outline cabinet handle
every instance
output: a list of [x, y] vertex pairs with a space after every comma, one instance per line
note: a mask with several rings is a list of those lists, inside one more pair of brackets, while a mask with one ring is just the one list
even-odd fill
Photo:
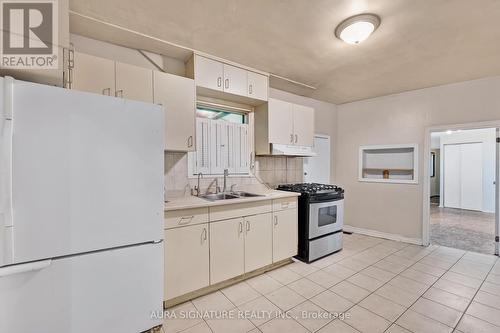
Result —
[[295, 143], [299, 142], [298, 141], [298, 136], [299, 135], [295, 134]]
[[106, 88], [102, 90], [102, 94], [105, 95], [110, 96], [111, 92], [111, 88]]
[[123, 98], [123, 91], [121, 88], [119, 91], [118, 89], [115, 93], [115, 97], [118, 97]]
[[243, 223], [241, 222], [239, 222], [239, 233], [240, 235], [243, 231]]
[[253, 94], [253, 87], [251, 83], [249, 86], [249, 94]]
[[194, 218], [194, 214], [193, 216], [185, 216], [181, 217], [178, 223], [180, 225], [182, 225], [190, 223], [193, 218]]
[[229, 79], [225, 79], [225, 89], [228, 89], [229, 87]]
[[293, 138], [293, 134], [290, 134], [290, 142], [293, 143], [294, 139]]
[[222, 83], [222, 79], [223, 78], [219, 77], [217, 79], [217, 86], [220, 87], [221, 87]]
[[187, 141], [187, 145], [189, 148], [193, 146], [193, 136], [189, 136]]
[[274, 225], [277, 226], [278, 224], [278, 217], [276, 214], [274, 217]]
[[205, 241], [207, 240], [207, 229], [205, 228], [203, 228], [203, 234], [202, 232], [203, 237], [202, 235], [202, 240]]
[[250, 225], [249, 221], [246, 221], [246, 230], [247, 232], [250, 231]]

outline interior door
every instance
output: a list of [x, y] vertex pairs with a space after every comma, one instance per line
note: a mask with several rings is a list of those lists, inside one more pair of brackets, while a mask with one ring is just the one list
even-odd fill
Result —
[[460, 164], [461, 176], [461, 207], [462, 209], [482, 211], [483, 187], [483, 173], [482, 152], [483, 148], [482, 143], [461, 144], [461, 160]]
[[308, 157], [304, 158], [303, 166], [304, 176], [304, 182], [308, 183], [313, 182], [323, 184], [330, 184], [330, 164], [331, 160], [330, 155], [330, 137], [322, 135], [316, 135], [314, 141], [314, 151], [317, 155], [313, 157]]
[[314, 109], [303, 105], [293, 104], [293, 114], [294, 142], [296, 145], [303, 146], [313, 146], [314, 142]]
[[495, 180], [495, 221], [496, 219], [495, 230], [496, 234], [495, 241], [495, 254], [499, 256], [499, 249], [500, 227], [500, 130], [498, 127], [496, 130], [496, 159], [495, 157], [496, 162], [495, 175], [496, 173]]
[[285, 144], [290, 145], [294, 143], [293, 126], [293, 115], [292, 104], [288, 102], [270, 98], [268, 102], [269, 132], [269, 139], [270, 143], [281, 144]]
[[444, 167], [444, 206], [451, 208], [461, 208], [461, 204], [460, 200], [461, 196], [461, 183], [460, 185], [461, 171], [460, 169], [461, 165], [461, 150], [460, 145], [444, 145], [444, 161], [443, 159]]
[[210, 283], [213, 284], [235, 277], [244, 273], [244, 227], [243, 218], [236, 218], [223, 221], [215, 222], [210, 223]]
[[245, 272], [249, 272], [268, 265], [272, 263], [272, 216], [271, 212], [266, 214], [261, 214], [250, 216], [245, 218]]
[[83, 92], [18, 81], [13, 82], [13, 128], [12, 165], [14, 171], [12, 181], [12, 203], [14, 211], [13, 228], [13, 263], [29, 261], [163, 239], [163, 149], [164, 127], [163, 112], [160, 106]]

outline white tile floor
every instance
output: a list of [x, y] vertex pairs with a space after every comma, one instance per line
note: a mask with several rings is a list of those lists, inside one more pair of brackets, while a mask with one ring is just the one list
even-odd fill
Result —
[[295, 262], [289, 265], [183, 304], [168, 310], [171, 316], [164, 321], [163, 333], [183, 332], [188, 333], [212, 332], [216, 333], [261, 332], [265, 333], [328, 332], [382, 332], [397, 333], [412, 332], [416, 333], [453, 332], [461, 333], [480, 332], [500, 332], [500, 263], [495, 256], [480, 254], [439, 246], [423, 247], [359, 235], [346, 235], [343, 251], [308, 265], [301, 262]]

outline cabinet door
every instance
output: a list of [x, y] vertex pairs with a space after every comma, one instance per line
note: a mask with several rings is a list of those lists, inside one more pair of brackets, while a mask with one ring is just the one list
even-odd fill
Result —
[[293, 131], [293, 113], [292, 104], [287, 102], [270, 98], [268, 102], [269, 134], [269, 139], [270, 143], [283, 144], [293, 144], [294, 140]]
[[115, 63], [116, 73], [116, 91], [115, 95], [118, 97], [146, 102], [153, 103], [153, 71], [148, 69], [124, 63], [117, 62]]
[[262, 214], [246, 217], [244, 218], [245, 222], [245, 272], [249, 272], [268, 265], [272, 263], [272, 216], [271, 212], [266, 214]]
[[247, 72], [248, 78], [248, 97], [266, 101], [268, 100], [268, 77], [264, 75], [252, 72]]
[[210, 223], [210, 283], [213, 284], [235, 277], [244, 273], [244, 236], [243, 229], [244, 227], [243, 218], [238, 218], [223, 221]]
[[313, 146], [314, 142], [314, 109], [312, 108], [300, 105], [294, 104], [293, 107], [294, 129], [294, 144], [302, 146]]
[[247, 71], [237, 67], [225, 64], [224, 65], [224, 92], [231, 93], [237, 95], [243, 96], [247, 96]]
[[195, 89], [194, 80], [175, 75], [154, 71], [154, 103], [163, 105], [165, 110], [165, 149], [175, 151], [195, 151], [195, 114], [196, 110], [195, 103]]
[[297, 213], [296, 209], [281, 210], [283, 211], [274, 212], [273, 231], [273, 262], [276, 262], [295, 256], [298, 250], [298, 236]]
[[114, 61], [108, 59], [97, 57], [91, 55], [75, 52], [74, 55], [75, 66], [73, 70], [73, 78], [72, 89], [106, 95], [113, 95], [115, 91], [115, 68]]
[[200, 56], [196, 56], [195, 61], [195, 75], [196, 85], [199, 86], [221, 91], [223, 90], [223, 71], [224, 65], [217, 61]]
[[209, 285], [209, 259], [208, 224], [202, 224], [165, 230], [165, 240], [164, 244], [165, 254], [164, 258], [165, 262], [165, 301], [181, 295], [200, 289]]

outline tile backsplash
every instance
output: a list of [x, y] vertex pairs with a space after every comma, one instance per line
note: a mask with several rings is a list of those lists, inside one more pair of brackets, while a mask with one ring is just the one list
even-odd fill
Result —
[[[260, 180], [273, 188], [280, 184], [287, 183], [295, 183], [303, 181], [303, 158], [299, 157], [292, 157], [256, 156], [255, 173], [257, 177], [252, 176], [242, 177], [229, 177], [227, 186], [229, 187], [234, 184], [241, 186], [259, 184]], [[197, 183], [197, 178], [188, 178], [188, 154], [176, 152], [165, 152], [164, 175], [165, 173], [165, 184], [167, 191], [167, 196], [183, 196], [190, 195], [191, 190]], [[200, 180], [200, 189], [204, 192], [213, 181], [215, 177], [209, 176]], [[222, 176], [219, 176], [219, 186], [222, 186]], [[213, 183], [211, 191], [215, 190]]]

